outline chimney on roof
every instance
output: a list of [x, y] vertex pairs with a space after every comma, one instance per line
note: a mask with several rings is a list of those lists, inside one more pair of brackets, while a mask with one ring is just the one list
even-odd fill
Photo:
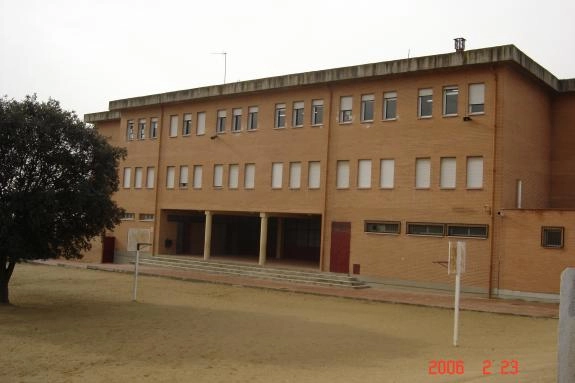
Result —
[[466, 39], [461, 37], [460, 38], [456, 38], [454, 39], [455, 43], [455, 48], [456, 52], [463, 52], [465, 49], [465, 43]]

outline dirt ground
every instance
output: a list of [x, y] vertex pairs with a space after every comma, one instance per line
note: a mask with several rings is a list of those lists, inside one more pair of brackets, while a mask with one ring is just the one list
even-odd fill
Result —
[[[554, 382], [556, 372], [556, 342], [557, 320], [531, 318], [472, 312], [461, 312], [460, 347], [451, 346], [453, 313], [449, 310], [369, 302], [233, 286], [188, 282], [152, 277], [140, 278], [139, 302], [131, 302], [132, 275], [37, 265], [17, 265], [11, 284], [12, 306], [0, 307], [0, 382], [227, 382]], [[451, 361], [459, 361], [464, 370], [456, 371]]]

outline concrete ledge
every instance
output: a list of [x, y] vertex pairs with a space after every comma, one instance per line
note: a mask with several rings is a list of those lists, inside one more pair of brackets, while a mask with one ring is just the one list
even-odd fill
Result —
[[87, 114], [84, 115], [84, 122], [89, 123], [101, 122], [106, 121], [119, 120], [120, 118], [120, 112], [118, 111], [110, 111], [108, 112], [99, 112], [95, 113]]

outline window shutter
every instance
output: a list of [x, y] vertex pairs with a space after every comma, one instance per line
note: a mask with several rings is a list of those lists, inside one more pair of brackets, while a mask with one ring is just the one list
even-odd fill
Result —
[[154, 187], [155, 179], [155, 168], [153, 167], [148, 167], [147, 169], [146, 184], [147, 188], [152, 188]]
[[283, 163], [273, 163], [272, 166], [272, 188], [276, 189], [277, 188], [281, 188], [282, 186], [283, 170]]
[[483, 188], [483, 157], [468, 157], [467, 162], [467, 188]]
[[294, 162], [290, 163], [290, 188], [295, 189], [300, 188], [301, 184], [301, 163], [299, 162]]
[[381, 188], [394, 188], [394, 159], [385, 159], [381, 160], [380, 175], [380, 184]]
[[346, 97], [341, 97], [340, 108], [340, 110], [351, 110], [352, 108], [352, 97], [350, 96], [344, 96]]
[[198, 123], [197, 124], [197, 135], [201, 135], [205, 134], [206, 112], [201, 112], [197, 114]]
[[213, 183], [215, 187], [222, 187], [223, 185], [223, 165], [219, 164], [215, 165], [214, 166], [214, 183]]
[[143, 175], [143, 169], [140, 167], [136, 167], [135, 170], [135, 188], [140, 188], [142, 187]]
[[233, 189], [238, 188], [239, 174], [239, 165], [235, 164], [230, 164], [229, 167], [229, 188]]
[[484, 104], [484, 100], [485, 86], [484, 84], [471, 84], [469, 87], [469, 104]]
[[245, 176], [244, 183], [244, 187], [247, 189], [253, 189], [255, 186], [255, 164], [246, 164], [245, 167], [245, 173], [244, 178]]
[[166, 184], [167, 188], [174, 188], [175, 180], [175, 167], [171, 166], [170, 166], [168, 167], [167, 168], [167, 175]]
[[430, 164], [430, 158], [421, 158], [416, 160], [416, 188], [430, 188], [430, 177], [431, 173]]
[[456, 158], [441, 158], [440, 183], [440, 188], [456, 188]]
[[193, 183], [194, 181], [193, 187], [198, 189], [202, 187], [202, 183], [203, 169], [202, 165], [197, 165], [195, 166], [194, 167], [194, 178]]
[[358, 188], [371, 188], [371, 160], [359, 160], [358, 165]]
[[180, 169], [180, 178], [179, 183], [180, 181], [180, 186], [186, 186], [188, 183], [188, 166], [181, 166]]
[[337, 161], [336, 187], [339, 188], [348, 188], [349, 186], [349, 161]]
[[308, 177], [308, 187], [311, 189], [316, 189], [320, 188], [320, 174], [321, 170], [319, 161], [312, 161], [314, 162], [309, 162]]

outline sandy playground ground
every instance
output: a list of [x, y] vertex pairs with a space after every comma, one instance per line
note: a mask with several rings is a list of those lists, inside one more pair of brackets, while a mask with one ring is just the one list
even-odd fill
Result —
[[[141, 277], [139, 302], [131, 302], [132, 275], [37, 265], [20, 264], [16, 267], [11, 285], [12, 306], [0, 307], [0, 382], [108, 382], [401, 382], [554, 382], [556, 372], [556, 342], [557, 320], [531, 318], [472, 312], [461, 312], [460, 347], [451, 346], [453, 312], [449, 310], [369, 302], [233, 286], [188, 282], [152, 277]], [[455, 371], [455, 363], [458, 359], [464, 370]]]

